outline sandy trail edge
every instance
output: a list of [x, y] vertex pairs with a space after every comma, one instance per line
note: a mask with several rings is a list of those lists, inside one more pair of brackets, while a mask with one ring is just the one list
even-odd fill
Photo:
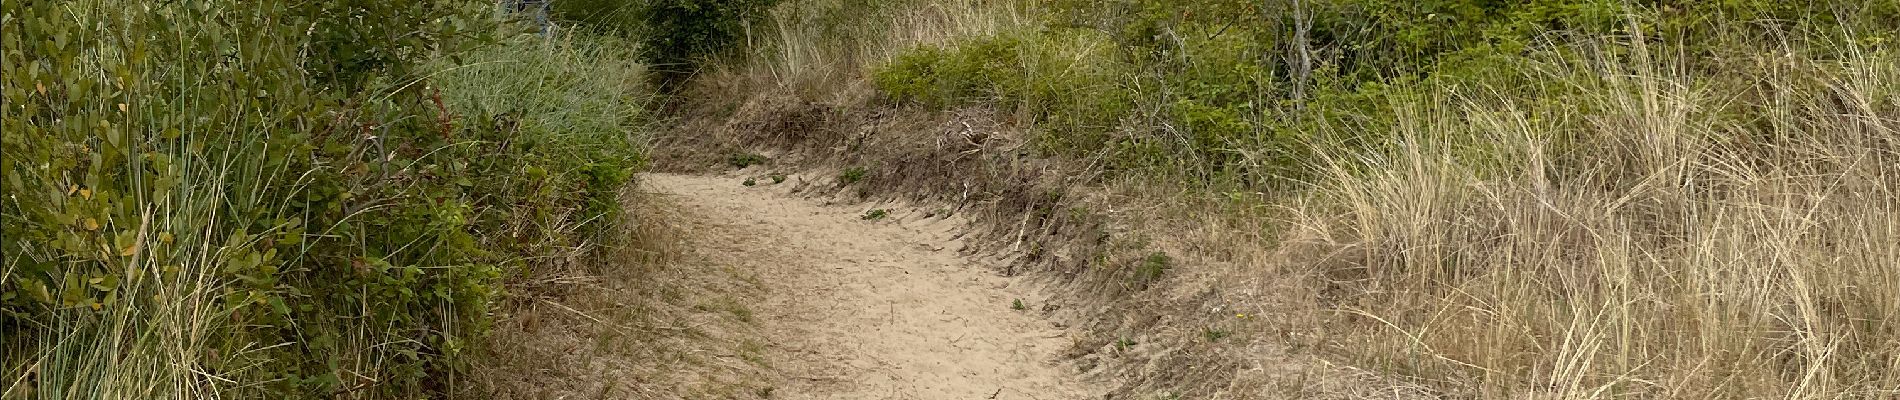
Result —
[[[756, 272], [767, 291], [755, 308], [767, 342], [766, 359], [784, 376], [772, 398], [879, 399], [1074, 399], [1090, 397], [1056, 353], [1073, 340], [1071, 333], [1035, 316], [1041, 296], [1027, 283], [999, 276], [979, 260], [958, 255], [964, 244], [956, 236], [963, 222], [888, 204], [851, 207], [825, 205], [790, 193], [798, 177], [776, 185], [761, 177], [758, 186], [741, 186], [742, 176], [655, 174], [640, 177], [648, 191], [673, 197], [683, 216], [708, 222], [706, 230], [682, 233], [697, 251], [738, 251], [737, 257], [718, 257]], [[862, 219], [864, 210], [889, 207], [890, 216], [874, 221]], [[1011, 310], [1016, 299], [1021, 299], [1031, 310]]]

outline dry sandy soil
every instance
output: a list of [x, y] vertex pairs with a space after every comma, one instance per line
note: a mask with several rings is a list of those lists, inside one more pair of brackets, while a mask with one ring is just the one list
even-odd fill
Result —
[[[794, 176], [780, 185], [761, 175], [754, 186], [741, 185], [746, 176], [646, 174], [629, 210], [641, 248], [612, 251], [588, 273], [547, 278], [556, 290], [514, 290], [516, 305], [503, 315], [490, 342], [497, 360], [474, 372], [475, 390], [500, 399], [1062, 399], [1099, 398], [1101, 390], [1086, 387], [1059, 352], [1076, 344], [1080, 334], [1042, 317], [1045, 298], [1033, 283], [997, 273], [1008, 261], [967, 254], [959, 234], [967, 224], [958, 217], [896, 203], [841, 205], [793, 192], [795, 187], [827, 188]], [[869, 218], [869, 210], [884, 210], [882, 218]]]
[[[757, 186], [743, 186], [741, 176], [646, 174], [642, 179], [648, 190], [671, 198], [681, 217], [705, 222], [694, 232], [682, 232], [689, 252], [731, 263], [737, 269], [757, 274], [761, 300], [752, 306], [765, 346], [764, 356], [778, 381], [769, 397], [799, 399], [1075, 399], [1089, 396], [1058, 356], [1059, 350], [1072, 343], [1071, 333], [1035, 316], [1036, 311], [1013, 309], [1019, 299], [1030, 308], [1042, 300], [1032, 285], [998, 275], [993, 261], [961, 255], [960, 220], [893, 204], [866, 206], [829, 205], [790, 192], [802, 179], [794, 177], [779, 185], [759, 177]], [[871, 209], [886, 209], [887, 217], [865, 218]]]
[[[1213, 398], [1424, 398], [1364, 372], [1327, 363], [1306, 354], [1287, 354], [1277, 336], [1239, 337], [1220, 343], [1208, 342], [1196, 322], [1147, 328], [1125, 349], [1090, 341], [1089, 335], [1050, 318], [1074, 317], [1072, 307], [1058, 308], [1037, 281], [998, 273], [1016, 260], [969, 251], [962, 237], [970, 223], [943, 210], [906, 204], [826, 201], [824, 194], [837, 191], [828, 176], [807, 182], [796, 174], [777, 184], [759, 171], [741, 171], [715, 175], [644, 174], [628, 205], [633, 247], [606, 252], [589, 276], [563, 277], [562, 293], [524, 300], [500, 318], [490, 342], [498, 360], [474, 371], [476, 391], [500, 399], [1100, 399], [1111, 392], [1136, 393], [1137, 398], [1168, 398], [1174, 388], [1123, 387], [1126, 373], [1178, 374], [1198, 368], [1230, 368], [1239, 376], [1212, 383]], [[1200, 359], [1192, 348], [1217, 345], [1226, 351], [1257, 356], [1242, 363]], [[1117, 357], [1117, 368], [1103, 368], [1104, 357]], [[885, 210], [883, 218], [868, 218], [873, 210]], [[1225, 319], [1234, 311], [1215, 309]]]

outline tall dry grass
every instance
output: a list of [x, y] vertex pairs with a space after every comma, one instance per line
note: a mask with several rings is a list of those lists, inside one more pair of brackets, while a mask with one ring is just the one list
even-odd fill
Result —
[[745, 54], [738, 61], [714, 66], [705, 82], [726, 82], [725, 89], [736, 98], [759, 88], [788, 89], [812, 99], [849, 92], [864, 93], [870, 89], [864, 75], [874, 66], [890, 59], [902, 51], [922, 45], [939, 44], [962, 38], [987, 36], [1036, 24], [1035, 3], [1014, 0], [890, 1], [849, 0], [784, 1], [773, 9], [767, 18], [749, 23]]
[[[1900, 53], [1881, 43], [1890, 32], [1847, 32], [1839, 36], [1741, 35], [1720, 43], [1677, 43], [1639, 35], [1575, 39], [1547, 45], [1470, 78], [1395, 83], [1368, 108], [1322, 109], [1321, 101], [1257, 117], [1294, 120], [1287, 128], [1312, 140], [1296, 150], [1260, 131], [1256, 141], [1223, 142], [1217, 151], [1239, 153], [1255, 164], [1255, 154], [1290, 154], [1312, 172], [1296, 192], [1265, 194], [1266, 217], [1235, 206], [1232, 227], [1267, 227], [1198, 244], [1236, 259], [1278, 252], [1277, 266], [1249, 265], [1208, 274], [1314, 276], [1307, 287], [1259, 295], [1286, 314], [1333, 315], [1311, 331], [1351, 363], [1455, 397], [1504, 399], [1703, 398], [1867, 399], [1900, 397], [1900, 77]], [[765, 92], [792, 92], [808, 101], [875, 93], [864, 75], [905, 49], [1039, 27], [1037, 4], [958, 1], [935, 5], [908, 1], [861, 8], [840, 0], [781, 4], [768, 27], [756, 27], [747, 59], [718, 68], [707, 82], [714, 104], [745, 104]], [[1158, 190], [1190, 196], [1269, 190], [1243, 183]], [[1110, 129], [1136, 133], [1166, 131], [1163, 119], [1135, 116]], [[1182, 164], [1157, 167], [1159, 177], [1204, 166], [1180, 154], [1165, 154]], [[831, 111], [866, 112], [863, 102]], [[1716, 29], [1736, 28], [1747, 22], [1718, 22]]]
[[1345, 323], [1327, 327], [1348, 355], [1455, 394], [1498, 399], [1699, 398], [1873, 399], [1900, 395], [1900, 120], [1900, 58], [1891, 50], [1857, 46], [1832, 59], [1805, 55], [1798, 44], [1779, 43], [1715, 67], [1690, 62], [1681, 47], [1648, 44], [1639, 36], [1627, 42], [1591, 41], [1535, 58], [1514, 79], [1552, 83], [1541, 88], [1472, 86], [1439, 88], [1420, 101], [1399, 104], [1390, 150], [1368, 154], [1322, 149], [1323, 176], [1295, 210], [1291, 247], [1315, 246], [1327, 299]]
[[[330, 28], [358, 33], [417, 28], [407, 34], [434, 36], [419, 20], [490, 30], [483, 3], [416, 4], [414, 8], [304, 2], [157, 4], [97, 0], [57, 4], [5, 4], [5, 107], [5, 186], [0, 198], [5, 253], [0, 264], [0, 399], [134, 399], [427, 397], [454, 394], [468, 350], [489, 324], [490, 301], [506, 282], [495, 274], [529, 275], [560, 257], [589, 253], [618, 208], [614, 193], [644, 156], [641, 71], [618, 42], [514, 37], [465, 55], [476, 59], [463, 64], [447, 54], [411, 54], [366, 74], [371, 83], [323, 85], [310, 76], [350, 68], [311, 53], [336, 42]], [[326, 19], [341, 7], [373, 16], [374, 24]], [[58, 42], [13, 52], [23, 30], [29, 43], [58, 34]], [[443, 41], [428, 48], [446, 52], [477, 43]], [[386, 52], [386, 42], [354, 47]]]

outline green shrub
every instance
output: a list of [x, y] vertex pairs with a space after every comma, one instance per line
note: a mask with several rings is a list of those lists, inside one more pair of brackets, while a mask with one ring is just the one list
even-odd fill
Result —
[[444, 71], [435, 79], [451, 112], [476, 123], [472, 131], [499, 135], [489, 140], [519, 154], [520, 160], [483, 160], [479, 164], [493, 164], [469, 190], [494, 196], [496, 201], [517, 201], [514, 206], [489, 210], [493, 221], [508, 221], [504, 225], [517, 226], [537, 222], [544, 228], [563, 228], [550, 232], [538, 232], [547, 242], [530, 242], [516, 253], [537, 254], [584, 241], [609, 226], [620, 210], [618, 190], [646, 160], [642, 132], [646, 122], [643, 111], [653, 96], [643, 80], [644, 66], [635, 61], [628, 42], [611, 36], [579, 34], [566, 41], [549, 42], [529, 37], [512, 38], [501, 45], [480, 49], [461, 56], [461, 67], [438, 60], [432, 68]]
[[1139, 282], [1144, 285], [1151, 283], [1161, 278], [1168, 270], [1172, 268], [1172, 259], [1166, 254], [1162, 252], [1154, 252], [1143, 258], [1135, 270], [1135, 279]]
[[1217, 342], [1232, 335], [1232, 332], [1227, 330], [1215, 328], [1216, 327], [1204, 327], [1202, 332], [1205, 339], [1210, 342]]
[[846, 185], [860, 181], [868, 176], [868, 171], [866, 168], [859, 166], [855, 166], [846, 169], [841, 172], [838, 178], [840, 185]]
[[745, 168], [754, 165], [761, 165], [770, 162], [768, 158], [760, 154], [747, 152], [749, 153], [735, 153], [728, 157], [727, 163], [736, 168]]
[[741, 47], [740, 41], [745, 37], [748, 20], [763, 15], [777, 0], [566, 0], [553, 2], [552, 13], [557, 18], [578, 22], [598, 30], [617, 32], [639, 41], [638, 51], [640, 59], [655, 67], [653, 76], [664, 91], [670, 91], [694, 73], [705, 60], [729, 55], [729, 50]]
[[560, 0], [549, 3], [549, 13], [551, 18], [570, 23], [594, 31], [630, 36], [640, 34], [642, 23], [640, 19], [645, 0]]
[[690, 65], [705, 57], [720, 55], [723, 51], [737, 46], [744, 35], [745, 21], [759, 15], [773, 4], [775, 0], [649, 0], [641, 10], [644, 27], [641, 53], [645, 60], [656, 65]]
[[[1039, 30], [1011, 32], [907, 50], [871, 70], [872, 83], [895, 100], [933, 109], [985, 105], [1032, 117], [1037, 147], [1054, 155], [1101, 158], [1111, 173], [1145, 173], [1187, 178], [1195, 183], [1295, 187], [1310, 176], [1316, 143], [1374, 150], [1390, 145], [1382, 138], [1401, 111], [1392, 108], [1438, 84], [1480, 85], [1505, 90], [1553, 83], [1549, 80], [1525, 79], [1522, 58], [1568, 36], [1643, 35], [1696, 44], [1685, 49], [1721, 60], [1723, 44], [1774, 36], [1776, 32], [1807, 32], [1809, 37], [1835, 37], [1843, 31], [1861, 33], [1861, 42], [1890, 40], [1891, 23], [1900, 12], [1894, 2], [1853, 2], [1665, 1], [1634, 4], [1607, 0], [1467, 1], [1316, 0], [1299, 4], [1226, 0], [1067, 0], [1054, 2], [1055, 21]], [[1293, 21], [1298, 15], [1312, 19], [1304, 37], [1311, 70], [1302, 71]], [[1696, 68], [1724, 68], [1716, 62]], [[1754, 25], [1724, 21], [1761, 21]]]
[[[637, 107], [584, 108], [599, 93], [581, 93], [599, 82], [576, 82], [564, 70], [493, 69], [552, 52], [532, 51], [481, 60], [466, 66], [428, 63], [433, 54], [461, 54], [491, 30], [488, 5], [455, 1], [384, 2], [374, 1], [130, 3], [120, 1], [4, 3], [4, 117], [0, 223], [0, 293], [0, 365], [9, 383], [6, 396], [129, 398], [433, 397], [445, 394], [465, 352], [483, 332], [502, 275], [549, 246], [577, 244], [522, 242], [531, 229], [601, 223], [639, 156], [623, 119]], [[528, 88], [462, 81], [477, 72], [512, 77]], [[540, 102], [537, 91], [558, 93], [568, 103]], [[507, 100], [470, 93], [472, 87], [486, 87]]]
[[947, 47], [923, 47], [904, 52], [872, 72], [873, 83], [897, 100], [934, 108], [990, 103], [1005, 108], [1025, 110], [1035, 118], [1040, 148], [1064, 154], [1083, 155], [1113, 144], [1106, 135], [1133, 106], [1132, 93], [1117, 81], [1130, 72], [1127, 65], [1108, 51], [1112, 46], [1105, 37], [1092, 31], [1071, 29], [1042, 33], [1016, 33], [966, 40]]

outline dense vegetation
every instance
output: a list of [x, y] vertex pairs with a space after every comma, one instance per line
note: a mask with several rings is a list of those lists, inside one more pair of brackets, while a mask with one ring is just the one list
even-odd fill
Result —
[[[1316, 133], [1341, 123], [1355, 123], [1356, 137], [1334, 137], [1359, 147], [1385, 142], [1376, 132], [1391, 130], [1394, 99], [1448, 86], [1516, 91], [1545, 82], [1532, 67], [1543, 59], [1607, 56], [1623, 62], [1641, 61], [1708, 75], [1730, 72], [1736, 52], [1792, 45], [1811, 57], [1835, 59], [1889, 40], [1900, 7], [1890, 2], [1658, 2], [1630, 5], [1615, 1], [1551, 0], [1525, 2], [1353, 0], [1270, 2], [1232, 1], [1070, 1], [1034, 6], [1049, 19], [1038, 25], [996, 34], [956, 38], [950, 43], [906, 51], [872, 72], [879, 87], [896, 98], [938, 108], [980, 103], [997, 104], [1022, 111], [1036, 120], [1043, 149], [1069, 156], [1101, 155], [1120, 170], [1184, 174], [1203, 183], [1284, 184], [1304, 176]], [[1660, 60], [1635, 60], [1630, 52], [1639, 43]]]
[[597, 227], [613, 223], [618, 189], [642, 160], [637, 134], [641, 84], [638, 65], [596, 46], [515, 38], [492, 20], [493, 3], [458, 1], [279, 1], [137, 2], [91, 0], [74, 2], [8, 1], [0, 12], [4, 24], [4, 200], [0, 200], [1, 346], [7, 398], [144, 398], [425, 397], [453, 393], [456, 373], [488, 324], [490, 307], [504, 283], [587, 248]]
[[[851, 107], [901, 107], [963, 115], [970, 109], [991, 109], [1023, 130], [1035, 155], [1092, 167], [1086, 185], [1162, 182], [1189, 197], [1219, 199], [1255, 240], [1205, 243], [1247, 267], [1208, 273], [1246, 280], [1295, 279], [1298, 290], [1260, 295], [1280, 312], [1325, 315], [1316, 343], [1337, 356], [1433, 393], [1490, 398], [1708, 397], [1881, 398], [1899, 386], [1900, 266], [1900, 80], [1900, 3], [1888, 1], [1594, 1], [1191, 0], [863, 2], [840, 0], [787, 4], [774, 11], [774, 32], [710, 92], [742, 96], [775, 88], [809, 103], [839, 105], [826, 116], [851, 114]], [[851, 105], [856, 78], [878, 89], [869, 106]]]
[[553, 9], [560, 18], [581, 23], [586, 29], [616, 33], [636, 40], [639, 58], [654, 68], [653, 79], [666, 91], [670, 92], [695, 74], [706, 62], [729, 56], [732, 51], [743, 46], [749, 20], [760, 15], [778, 0], [572, 0], [554, 2]]
[[[642, 164], [646, 81], [671, 94], [701, 76], [703, 103], [733, 114], [741, 102], [784, 95], [835, 109], [792, 115], [831, 124], [858, 113], [991, 111], [1028, 136], [1027, 156], [1090, 167], [1081, 184], [1163, 183], [1174, 195], [1218, 200], [1254, 241], [1206, 243], [1239, 261], [1220, 284], [1270, 278], [1299, 280], [1265, 304], [1325, 316], [1312, 336], [1326, 356], [1445, 396], [1483, 398], [1885, 398], [1900, 386], [1900, 56], [1900, 4], [1892, 1], [1322, 0], [907, 0], [555, 0], [561, 30], [540, 37], [494, 21], [494, 3], [475, 1], [85, 1], [8, 1], [0, 5], [0, 153], [0, 395], [8, 398], [433, 397], [453, 395], [505, 289], [588, 254], [620, 210], [615, 193]], [[1139, 288], [1163, 287], [1197, 258], [1145, 251]], [[839, 182], [876, 181], [883, 166], [851, 164]], [[741, 152], [727, 162], [747, 166], [764, 158]], [[1249, 333], [1221, 328], [1206, 341]]]

